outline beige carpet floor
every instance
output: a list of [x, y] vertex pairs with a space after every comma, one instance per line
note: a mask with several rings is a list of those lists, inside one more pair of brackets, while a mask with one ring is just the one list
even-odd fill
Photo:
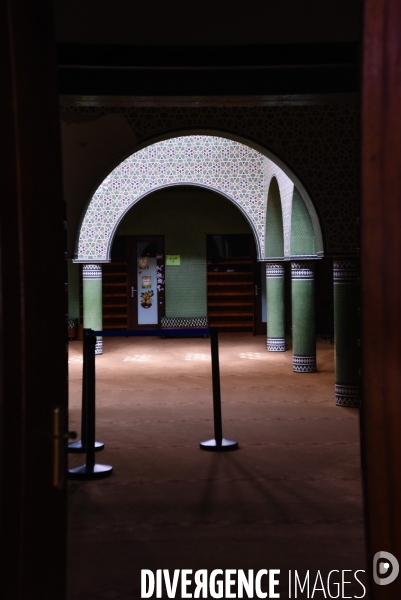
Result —
[[[267, 353], [265, 336], [220, 335], [221, 387], [224, 437], [239, 440], [239, 451], [219, 454], [200, 451], [199, 441], [213, 437], [210, 339], [106, 338], [104, 354], [96, 358], [97, 438], [105, 442], [105, 450], [96, 454], [96, 461], [114, 466], [112, 477], [96, 481], [69, 482], [68, 600], [136, 600], [140, 598], [140, 569], [280, 569], [280, 598], [288, 598], [288, 571], [296, 569], [300, 575], [309, 570], [313, 583], [318, 570], [326, 577], [329, 571], [365, 569], [363, 513], [359, 441], [359, 411], [335, 406], [333, 348], [328, 341], [317, 340], [318, 374], [293, 374], [291, 353]], [[82, 367], [82, 342], [71, 342], [70, 347], [70, 429], [80, 430]], [[362, 588], [347, 571], [345, 595], [362, 595]], [[69, 455], [70, 467], [85, 462], [80, 455]], [[314, 598], [325, 598], [323, 592], [316, 591]]]

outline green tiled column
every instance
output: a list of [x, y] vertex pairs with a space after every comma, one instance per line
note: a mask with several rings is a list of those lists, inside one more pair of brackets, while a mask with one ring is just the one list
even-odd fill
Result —
[[302, 262], [291, 262], [292, 290], [292, 329], [293, 351], [293, 371], [301, 373], [310, 373], [316, 371], [316, 349], [315, 304], [314, 265], [312, 261]]
[[284, 352], [286, 349], [285, 332], [285, 310], [284, 287], [284, 267], [282, 263], [266, 263], [266, 294], [267, 316], [267, 350], [274, 352]]
[[357, 263], [355, 259], [342, 260], [334, 260], [333, 270], [334, 292], [334, 332], [335, 354], [335, 396], [337, 405], [349, 407], [359, 407], [360, 400], [359, 389], [359, 378], [358, 371], [359, 367], [358, 352], [358, 320], [357, 316], [358, 306], [357, 271]]
[[[92, 329], [96, 331], [102, 330], [102, 269], [100, 265], [92, 264], [83, 265], [83, 327]], [[95, 354], [103, 354], [103, 344], [102, 337], [97, 337], [95, 349]]]

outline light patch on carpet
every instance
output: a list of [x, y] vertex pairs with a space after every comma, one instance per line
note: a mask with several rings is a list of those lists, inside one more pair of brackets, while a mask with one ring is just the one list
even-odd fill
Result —
[[141, 362], [149, 360], [151, 357], [151, 355], [144, 354], [140, 354], [138, 355], [130, 356], [126, 356], [123, 360], [123, 362], [130, 362], [132, 361]]
[[206, 360], [207, 356], [206, 354], [200, 354], [194, 353], [196, 354], [190, 353], [186, 355], [185, 360], [190, 361], [199, 361]]

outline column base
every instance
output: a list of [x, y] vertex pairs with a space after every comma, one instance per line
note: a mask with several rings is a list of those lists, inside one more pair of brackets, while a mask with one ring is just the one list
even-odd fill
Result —
[[103, 341], [102, 339], [98, 339], [96, 340], [95, 349], [95, 355], [99, 355], [103, 354]]
[[284, 338], [267, 337], [267, 350], [271, 352], [285, 352], [286, 350], [286, 342], [285, 338]]
[[341, 384], [335, 383], [335, 397], [337, 406], [350, 407], [354, 407], [358, 408], [360, 405], [360, 393], [358, 385], [353, 385]]
[[316, 356], [307, 356], [297, 355], [293, 354], [293, 371], [299, 373], [309, 373], [316, 372]]

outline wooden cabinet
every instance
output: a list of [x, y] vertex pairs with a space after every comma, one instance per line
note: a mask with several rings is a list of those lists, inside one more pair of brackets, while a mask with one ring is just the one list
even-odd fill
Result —
[[254, 333], [254, 261], [250, 258], [230, 258], [217, 261], [207, 260], [207, 298], [209, 326], [217, 326], [227, 332], [239, 332]]
[[128, 315], [128, 307], [127, 303], [128, 299], [127, 261], [114, 261], [102, 265], [102, 292], [103, 308], [103, 329], [127, 329]]

